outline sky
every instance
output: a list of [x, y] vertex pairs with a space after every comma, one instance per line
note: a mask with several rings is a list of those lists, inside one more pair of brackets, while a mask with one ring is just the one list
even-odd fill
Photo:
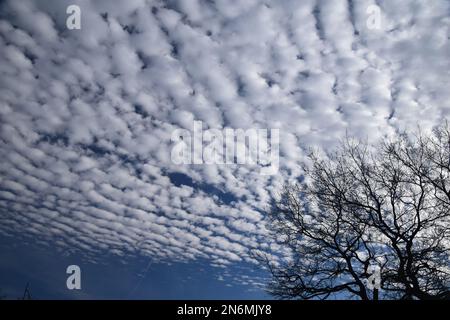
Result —
[[[450, 2], [445, 0], [414, 1], [332, 0], [294, 0], [262, 1], [254, 0], [98, 1], [52, 0], [0, 2], [0, 224], [0, 291], [11, 298], [21, 295], [28, 281], [34, 298], [83, 299], [141, 299], [270, 298], [263, 289], [268, 277], [250, 253], [255, 249], [276, 259], [285, 259], [290, 253], [269, 235], [264, 213], [284, 184], [297, 181], [302, 175], [301, 166], [310, 147], [332, 150], [346, 134], [371, 141], [419, 126], [426, 131], [450, 117]], [[201, 121], [203, 129], [250, 129], [279, 130], [279, 165], [275, 174], [263, 175], [256, 164], [180, 164], [172, 160], [173, 133], [180, 129], [192, 131], [194, 121]], [[72, 263], [81, 266], [82, 290], [67, 290], [65, 268]], [[80, 29], [67, 28], [67, 6], [75, 4], [81, 9]]]

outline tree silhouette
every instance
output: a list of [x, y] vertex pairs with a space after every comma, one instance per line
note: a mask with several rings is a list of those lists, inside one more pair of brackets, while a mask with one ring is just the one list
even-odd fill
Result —
[[291, 249], [292, 259], [275, 262], [263, 256], [259, 257], [269, 269], [273, 277], [268, 289], [271, 294], [279, 298], [321, 299], [341, 297], [365, 299], [450, 299], [450, 265], [449, 261], [450, 239], [450, 131], [447, 124], [437, 128], [429, 135], [418, 133], [411, 136], [403, 133], [374, 145], [347, 138], [337, 150], [325, 155], [313, 151], [309, 157], [309, 163], [304, 166], [305, 175], [304, 181], [295, 185], [288, 185], [269, 211], [270, 225], [273, 233], [281, 243]]

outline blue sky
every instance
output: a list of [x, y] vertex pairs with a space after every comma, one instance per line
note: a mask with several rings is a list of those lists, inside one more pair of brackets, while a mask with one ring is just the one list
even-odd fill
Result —
[[[66, 264], [79, 262], [83, 273], [83, 298], [264, 298], [263, 289], [266, 279], [252, 253], [263, 253], [273, 262], [288, 261], [292, 253], [280, 243], [279, 235], [270, 235], [265, 213], [273, 199], [278, 197], [284, 184], [299, 181], [309, 149], [331, 150], [347, 135], [372, 141], [419, 126], [426, 132], [450, 116], [449, 1], [395, 0], [275, 0], [216, 0], [114, 0], [10, 0], [0, 2], [0, 204], [0, 286], [16, 295], [29, 279], [38, 297], [73, 297], [63, 288]], [[174, 136], [179, 130], [190, 132], [199, 121], [203, 130], [268, 130], [279, 133], [279, 143], [237, 144], [252, 155], [257, 150], [276, 151], [277, 172], [262, 175], [260, 163], [179, 163], [173, 160]], [[67, 6], [75, 4], [81, 9], [80, 29], [68, 28]], [[206, 157], [194, 147], [193, 157]], [[191, 142], [206, 144], [206, 136]], [[141, 280], [139, 287], [130, 295], [131, 288]], [[142, 280], [138, 277], [152, 263]], [[220, 144], [220, 157], [226, 148]]]
[[[30, 289], [33, 299], [270, 299], [269, 295], [262, 289], [236, 282], [231, 284], [226, 278], [219, 282], [219, 277], [224, 271], [212, 266], [206, 261], [199, 261], [194, 263], [152, 264], [151, 259], [137, 256], [132, 256], [122, 259], [105, 253], [98, 257], [96, 264], [85, 260], [82, 253], [66, 255], [50, 247], [43, 248], [29, 241], [19, 242], [20, 236], [14, 239], [2, 237], [0, 255], [0, 275], [1, 293], [9, 299], [15, 299], [23, 296], [26, 284], [30, 283]], [[81, 267], [81, 290], [69, 290], [66, 286], [66, 267], [75, 264]], [[238, 264], [228, 269], [229, 272], [247, 272], [251, 266]], [[254, 270], [261, 275], [265, 275], [263, 271]]]

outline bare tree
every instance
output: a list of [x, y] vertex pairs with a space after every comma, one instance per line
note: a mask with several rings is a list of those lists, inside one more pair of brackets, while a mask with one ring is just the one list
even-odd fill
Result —
[[314, 152], [309, 155], [310, 164], [304, 166], [305, 178], [300, 184], [286, 186], [280, 198], [276, 200], [269, 214], [271, 227], [278, 240], [291, 249], [292, 258], [281, 262], [265, 261], [273, 276], [268, 291], [279, 298], [297, 298], [304, 299], [338, 297], [366, 299], [450, 299], [450, 128], [446, 125], [434, 130], [432, 134], [426, 136], [420, 132], [412, 136], [401, 134], [392, 139], [386, 139], [374, 146], [347, 138], [338, 151], [325, 155]]

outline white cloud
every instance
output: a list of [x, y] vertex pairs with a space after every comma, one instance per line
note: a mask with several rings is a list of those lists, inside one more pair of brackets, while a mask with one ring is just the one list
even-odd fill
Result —
[[[233, 1], [206, 2], [202, 1], [75, 1], [82, 8], [82, 30], [65, 30], [65, 7], [70, 1], [43, 1], [5, 1], [0, 6], [0, 58], [8, 63], [0, 64], [0, 204], [2, 233], [24, 231], [58, 245], [84, 250], [93, 257], [101, 249], [120, 254], [137, 251], [159, 261], [186, 261], [207, 257], [216, 266], [243, 260], [252, 261], [245, 249], [260, 246], [262, 250], [281, 249], [268, 241], [261, 213], [254, 208], [263, 209], [285, 181], [301, 175], [299, 166], [307, 146], [333, 147], [345, 133], [374, 139], [400, 128], [415, 127], [418, 123], [427, 128], [448, 117], [450, 112], [449, 73], [449, 1], [380, 1], [382, 21], [380, 30], [368, 30], [366, 8], [374, 1]], [[210, 128], [281, 128], [280, 175], [263, 176], [245, 166], [177, 166], [170, 161], [171, 132], [178, 127], [188, 128], [192, 120], [200, 120]], [[169, 173], [180, 172], [193, 180], [185, 185], [170, 180]]]

